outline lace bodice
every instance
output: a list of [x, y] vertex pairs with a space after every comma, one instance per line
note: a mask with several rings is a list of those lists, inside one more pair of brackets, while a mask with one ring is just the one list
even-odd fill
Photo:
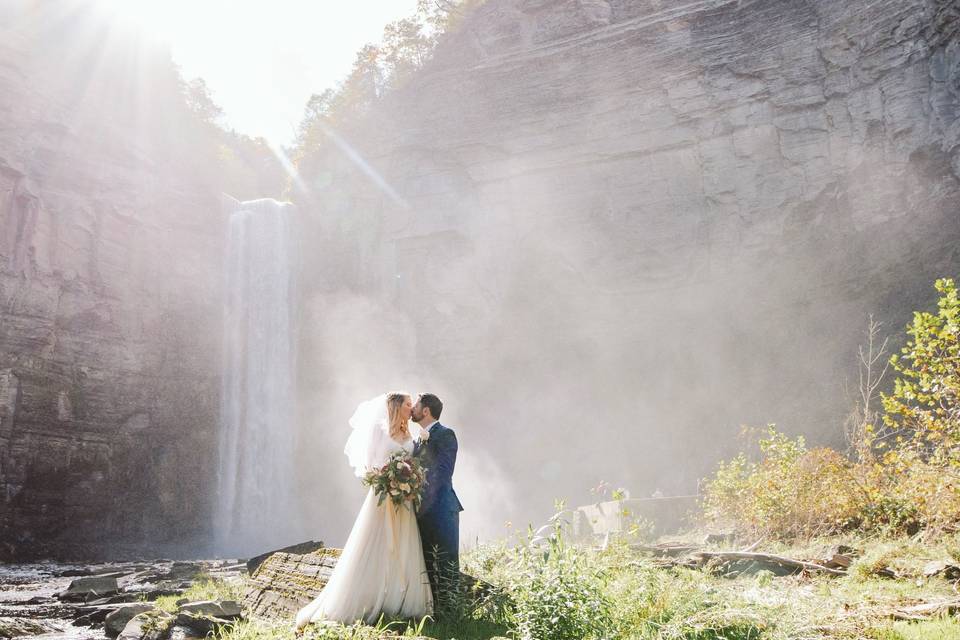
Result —
[[414, 442], [412, 437], [408, 437], [405, 441], [399, 442], [389, 437], [389, 453], [393, 453], [402, 449], [403, 450], [411, 453], [414, 447]]
[[411, 453], [414, 445], [412, 437], [403, 442], [399, 442], [386, 435], [382, 438], [378, 444], [376, 453], [372, 458], [373, 466], [378, 467], [384, 465], [392, 454], [402, 450]]

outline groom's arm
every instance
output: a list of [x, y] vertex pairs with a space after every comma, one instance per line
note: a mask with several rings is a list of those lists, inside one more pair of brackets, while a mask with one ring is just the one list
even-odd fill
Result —
[[442, 477], [452, 483], [452, 476], [454, 472], [458, 448], [458, 442], [454, 431], [448, 429], [446, 438], [439, 444], [441, 445], [438, 458], [438, 466]]
[[434, 459], [434, 468], [430, 470], [429, 476], [432, 481], [428, 481], [423, 492], [420, 513], [427, 513], [434, 507], [440, 486], [445, 481], [451, 483], [456, 460], [458, 445], [455, 433], [451, 430], [447, 430], [442, 437], [437, 438], [435, 445], [437, 450]]

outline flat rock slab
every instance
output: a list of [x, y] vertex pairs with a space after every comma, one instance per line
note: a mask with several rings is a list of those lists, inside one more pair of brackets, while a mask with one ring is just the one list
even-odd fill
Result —
[[286, 547], [263, 553], [253, 557], [246, 561], [246, 567], [248, 574], [252, 575], [259, 567], [262, 562], [275, 553], [281, 552], [285, 553], [302, 555], [316, 552], [326, 547], [323, 542], [310, 540]]
[[283, 552], [275, 552], [264, 559], [250, 576], [249, 585], [241, 600], [242, 607], [248, 614], [272, 619], [292, 618], [298, 610], [318, 595], [329, 578], [340, 554], [340, 550], [323, 548], [313, 552], [301, 555]]
[[119, 590], [118, 582], [116, 577], [81, 577], [72, 581], [66, 590], [59, 594], [60, 599], [66, 601], [84, 601], [117, 594]]
[[54, 632], [60, 630], [55, 626], [47, 622], [47, 621], [13, 617], [0, 617], [0, 638], [14, 638], [22, 636], [30, 636]]
[[[277, 552], [267, 557], [250, 577], [240, 603], [246, 615], [274, 619], [292, 620], [299, 609], [314, 599], [326, 584], [340, 556], [341, 549], [324, 548], [313, 552], [301, 555], [282, 552]], [[460, 585], [466, 594], [487, 594], [496, 588], [461, 572]]]

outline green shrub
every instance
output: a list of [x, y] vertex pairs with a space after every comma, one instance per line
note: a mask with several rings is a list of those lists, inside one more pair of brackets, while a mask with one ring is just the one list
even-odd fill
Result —
[[[885, 412], [881, 423], [864, 418], [858, 441], [851, 443], [859, 458], [854, 461], [829, 448], [808, 449], [802, 437], [791, 439], [770, 426], [760, 441], [760, 459], [752, 462], [743, 454], [720, 464], [715, 474], [705, 482], [703, 504], [706, 521], [750, 534], [786, 539], [837, 533], [850, 529], [887, 534], [914, 533], [922, 529], [944, 530], [960, 522], [960, 298], [952, 279], [937, 280], [936, 288], [940, 295], [937, 313], [917, 312], [907, 330], [909, 338], [901, 353], [891, 358], [890, 365], [899, 375], [890, 394], [879, 394]], [[880, 379], [871, 379], [864, 399], [868, 405]], [[868, 406], [859, 408], [866, 417], [874, 415]], [[869, 362], [875, 361], [871, 342]], [[871, 341], [876, 325], [871, 322]]]
[[746, 534], [786, 539], [832, 533], [843, 529], [857, 514], [863, 498], [854, 477], [854, 465], [837, 452], [826, 448], [808, 449], [802, 436], [792, 439], [768, 425], [765, 436], [759, 440], [761, 459], [754, 463], [742, 454], [720, 464], [717, 473], [705, 483], [703, 505], [707, 519], [713, 524], [732, 527]]
[[530, 530], [525, 544], [516, 549], [516, 555], [512, 558], [507, 587], [512, 603], [512, 621], [520, 640], [541, 640], [598, 639], [611, 637], [611, 606], [605, 594], [605, 578], [602, 568], [591, 563], [591, 554], [586, 550], [567, 543], [563, 536], [562, 511], [558, 511], [547, 528], [550, 534], [538, 535]]
[[885, 411], [884, 424], [900, 431], [902, 441], [907, 441], [932, 460], [960, 471], [960, 406], [957, 401], [960, 390], [960, 301], [953, 279], [940, 279], [934, 284], [940, 295], [937, 314], [916, 311], [912, 322], [907, 328], [907, 333], [911, 338], [898, 354], [891, 357], [891, 365], [902, 376], [896, 380], [892, 394], [880, 394]]

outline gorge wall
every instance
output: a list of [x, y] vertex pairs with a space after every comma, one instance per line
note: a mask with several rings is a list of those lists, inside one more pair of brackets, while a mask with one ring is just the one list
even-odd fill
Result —
[[116, 557], [132, 553], [163, 553], [197, 545], [207, 537], [218, 414], [221, 321], [222, 235], [219, 177], [211, 174], [213, 147], [208, 145], [184, 108], [177, 75], [169, 58], [97, 20], [95, 14], [77, 2], [13, 3], [0, 10], [0, 259], [0, 559]]
[[[465, 505], [463, 542], [548, 513], [553, 497], [594, 501], [586, 489], [603, 479], [642, 495], [691, 493], [718, 458], [739, 449], [738, 427], [776, 422], [785, 430], [839, 445], [842, 420], [851, 406], [843, 384], [856, 379], [856, 349], [871, 312], [895, 335], [912, 310], [931, 304], [933, 278], [957, 273], [960, 190], [960, 54], [957, 0], [884, 0], [842, 3], [825, 0], [487, 0], [448, 36], [425, 67], [299, 162], [300, 275], [298, 496], [315, 539], [342, 543], [364, 491], [341, 459], [347, 419], [358, 401], [395, 387], [436, 392], [448, 402], [442, 420], [457, 429], [461, 448], [455, 483]], [[224, 228], [218, 198], [223, 189], [245, 199], [276, 193], [237, 191], [254, 173], [232, 183], [218, 169], [217, 150], [186, 108], [170, 58], [144, 49], [64, 2], [4, 4], [0, 12], [0, 559], [204, 551], [213, 496], [219, 392]]]
[[[692, 493], [718, 458], [736, 451], [739, 426], [775, 422], [786, 431], [841, 446], [843, 418], [853, 406], [857, 348], [872, 312], [890, 335], [898, 335], [911, 310], [931, 304], [933, 278], [956, 274], [960, 183], [960, 51], [957, 1], [947, 0], [830, 1], [488, 0], [442, 43], [426, 67], [300, 163], [304, 186], [296, 198], [314, 221], [306, 242], [317, 248], [304, 280], [311, 285], [303, 350], [303, 421], [316, 426], [308, 437], [337, 464], [343, 421], [358, 398], [392, 385], [432, 390], [448, 401], [444, 422], [459, 429], [461, 455], [457, 474], [467, 532], [499, 532], [504, 520], [549, 511], [552, 497], [592, 500], [585, 489], [603, 480], [631, 488], [635, 495]], [[328, 518], [333, 504], [347, 523], [357, 492], [334, 488], [318, 495], [312, 515], [327, 540], [347, 533]], [[304, 485], [318, 487], [325, 464]]]

